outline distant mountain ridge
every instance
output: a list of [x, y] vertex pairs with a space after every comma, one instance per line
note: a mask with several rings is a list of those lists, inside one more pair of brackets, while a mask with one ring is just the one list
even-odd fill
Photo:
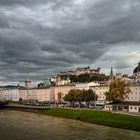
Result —
[[18, 88], [20, 86], [10, 85], [6, 85], [4, 86], [0, 86], [0, 88]]

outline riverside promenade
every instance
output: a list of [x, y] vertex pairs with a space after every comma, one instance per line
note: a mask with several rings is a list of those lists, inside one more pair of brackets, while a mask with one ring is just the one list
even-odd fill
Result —
[[[39, 112], [45, 109], [50, 108], [59, 108], [56, 106], [51, 107], [53, 106], [49, 107], [51, 106], [42, 106], [28, 105], [14, 103], [10, 103], [4, 106], [5, 109], [14, 110], [24, 111], [31, 112]], [[134, 116], [140, 116], [140, 113], [125, 112], [120, 111], [122, 112], [111, 111], [114, 113], [119, 114], [117, 113], [122, 114]], [[76, 108], [66, 107], [66, 109], [82, 110], [93, 110], [95, 109], [83, 108]], [[99, 110], [102, 111], [106, 111], [104, 110]], [[58, 107], [61, 108], [63, 107]], [[64, 106], [63, 108], [65, 108]]]
[[52, 107], [44, 106], [39, 106], [27, 105], [14, 103], [10, 103], [2, 107], [5, 109], [14, 110], [20, 111], [33, 112], [40, 112], [45, 109], [49, 108], [53, 108]]

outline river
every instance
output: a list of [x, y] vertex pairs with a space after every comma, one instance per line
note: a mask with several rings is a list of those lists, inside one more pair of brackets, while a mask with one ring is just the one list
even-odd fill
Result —
[[74, 120], [70, 120], [61, 118], [52, 117], [34, 113], [26, 112], [15, 111], [5, 110], [0, 110], [0, 140], [139, 140], [140, 138], [140, 132], [137, 132], [133, 131], [114, 128], [87, 123]]

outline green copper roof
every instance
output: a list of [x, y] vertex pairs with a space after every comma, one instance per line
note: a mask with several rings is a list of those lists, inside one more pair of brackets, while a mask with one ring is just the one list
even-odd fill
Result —
[[41, 82], [46, 86], [51, 85], [51, 84], [50, 80], [46, 79]]

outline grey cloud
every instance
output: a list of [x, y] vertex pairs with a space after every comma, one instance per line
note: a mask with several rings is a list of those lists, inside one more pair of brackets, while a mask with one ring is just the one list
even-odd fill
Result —
[[15, 7], [20, 6], [30, 7], [42, 5], [46, 4], [47, 5], [51, 4], [51, 5], [53, 9], [54, 10], [61, 7], [61, 6], [71, 2], [73, 0], [25, 0], [27, 1], [21, 0], [0, 0], [0, 6], [6, 6], [10, 7], [11, 6], [17, 6]]
[[[56, 32], [58, 40], [64, 43], [74, 43], [72, 44], [78, 43], [82, 43], [92, 41], [100, 41], [104, 43], [113, 43], [129, 41], [130, 40], [135, 41], [139, 40], [140, 36], [139, 35], [139, 30], [140, 22], [139, 18], [140, 6], [139, 7], [140, 2], [138, 1], [134, 1], [138, 3], [135, 5], [130, 1], [115, 1], [115, 2], [111, 0], [108, 1], [104, 1], [92, 6], [92, 5], [88, 7], [90, 9], [82, 12], [86, 12], [83, 15], [81, 10], [80, 12], [81, 20], [78, 20], [76, 16], [75, 18], [72, 25], [68, 23], [63, 25], [61, 30], [60, 28], [57, 32]], [[125, 7], [127, 5], [130, 7], [127, 11]], [[87, 24], [83, 25], [82, 23], [87, 21]], [[88, 16], [88, 17], [85, 16], [89, 15]]]
[[9, 28], [9, 23], [7, 19], [4, 14], [0, 13], [0, 20], [1, 18], [0, 23], [0, 29], [3, 28], [4, 29], [5, 28]]
[[[135, 51], [140, 51], [136, 44], [140, 45], [140, 21], [139, 17], [140, 9], [140, 4], [139, 0], [126, 0], [122, 1], [106, 0], [95, 1], [87, 0], [79, 1], [79, 3], [75, 0], [26, 0], [28, 1], [20, 0], [0, 0], [1, 13], [0, 18], [0, 77], [3, 76], [3, 80], [6, 81], [23, 79], [29, 73], [33, 79], [38, 79], [43, 78], [44, 72], [50, 75], [62, 70], [72, 69], [77, 66], [93, 65], [95, 62], [96, 66], [101, 64], [106, 68], [106, 63], [111, 65], [112, 60], [117, 69], [121, 69], [129, 68], [134, 63], [136, 64], [139, 58], [138, 52], [134, 58]], [[125, 51], [132, 47], [129, 43], [133, 44], [134, 51], [130, 51], [130, 55], [124, 55]], [[124, 47], [121, 52], [115, 49], [123, 45], [120, 43], [125, 43]], [[130, 61], [131, 56], [136, 61]], [[112, 55], [107, 52], [113, 53]]]
[[38, 0], [40, 1], [36, 0], [25, 0], [27, 1], [19, 0], [0, 0], [0, 5], [3, 6], [11, 6], [18, 5], [16, 6], [21, 5], [29, 6], [28, 5], [30, 6], [35, 4], [39, 4], [45, 2], [44, 0]]
[[62, 48], [59, 46], [47, 44], [43, 44], [41, 48], [42, 51], [46, 51], [52, 53], [61, 53], [62, 52]]

